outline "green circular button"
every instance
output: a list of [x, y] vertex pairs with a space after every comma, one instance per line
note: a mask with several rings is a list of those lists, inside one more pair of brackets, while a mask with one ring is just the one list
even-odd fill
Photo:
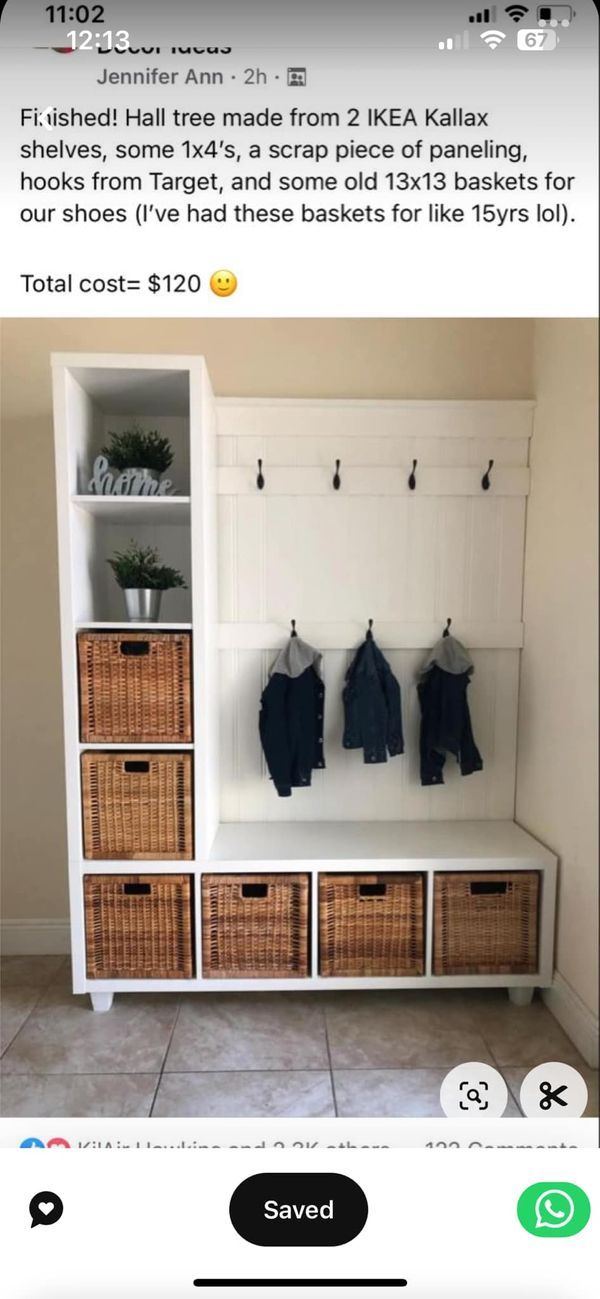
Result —
[[590, 1202], [585, 1192], [575, 1184], [567, 1182], [541, 1182], [530, 1185], [521, 1195], [517, 1205], [517, 1214], [522, 1227], [531, 1235], [544, 1238], [573, 1236], [582, 1231], [588, 1223], [591, 1212]]

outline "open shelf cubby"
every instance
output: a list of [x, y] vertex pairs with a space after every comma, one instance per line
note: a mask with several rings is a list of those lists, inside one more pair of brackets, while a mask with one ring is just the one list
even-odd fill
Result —
[[[132, 538], [141, 545], [157, 547], [164, 562], [180, 569], [189, 583], [191, 568], [190, 514], [191, 494], [190, 453], [190, 375], [185, 369], [151, 368], [142, 363], [137, 368], [88, 363], [69, 365], [63, 375], [62, 401], [66, 457], [63, 466], [70, 502], [70, 560], [73, 610], [76, 623], [107, 622], [124, 619], [123, 598], [107, 562], [116, 550], [124, 549]], [[173, 496], [96, 495], [90, 491], [94, 464], [111, 434], [135, 427], [156, 431], [169, 438], [175, 458], [165, 477], [172, 483]], [[192, 606], [190, 589], [165, 592], [161, 607], [161, 619], [190, 623]]]

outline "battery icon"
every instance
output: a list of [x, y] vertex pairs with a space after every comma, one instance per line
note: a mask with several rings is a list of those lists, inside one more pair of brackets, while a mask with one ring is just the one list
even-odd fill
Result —
[[575, 17], [576, 13], [570, 5], [539, 5], [537, 13], [538, 24], [542, 27], [548, 25], [552, 28], [557, 26], [568, 27]]
[[517, 35], [517, 49], [524, 52], [545, 52], [555, 50], [560, 39], [555, 30], [545, 27], [535, 29], [528, 29], [520, 28]]

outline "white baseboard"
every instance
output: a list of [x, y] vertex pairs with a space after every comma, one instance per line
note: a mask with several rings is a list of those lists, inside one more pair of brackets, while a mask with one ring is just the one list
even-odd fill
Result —
[[70, 951], [70, 926], [68, 920], [22, 919], [24, 920], [4, 920], [0, 926], [0, 949], [3, 955], [68, 955]]
[[573, 989], [559, 973], [555, 972], [552, 987], [543, 990], [542, 997], [547, 1006], [590, 1067], [598, 1068], [599, 1060], [599, 1020], [589, 1009]]

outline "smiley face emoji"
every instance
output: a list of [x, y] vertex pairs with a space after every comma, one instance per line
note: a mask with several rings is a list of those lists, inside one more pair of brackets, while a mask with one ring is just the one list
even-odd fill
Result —
[[232, 271], [224, 269], [220, 269], [213, 274], [210, 281], [210, 287], [215, 295], [222, 298], [231, 296], [236, 290], [239, 283], [236, 276]]

